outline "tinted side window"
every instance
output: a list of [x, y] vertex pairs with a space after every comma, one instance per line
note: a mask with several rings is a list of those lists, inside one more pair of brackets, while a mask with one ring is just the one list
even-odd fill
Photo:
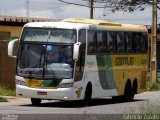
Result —
[[93, 40], [95, 48], [94, 54], [95, 53], [99, 52], [98, 51], [98, 39], [97, 32], [95, 30], [93, 36]]
[[109, 54], [110, 53], [115, 53], [116, 51], [117, 44], [116, 46], [117, 41], [116, 43], [117, 39], [116, 32], [112, 32], [110, 31], [108, 32], [107, 32], [108, 46], [107, 46]]
[[142, 53], [142, 44], [141, 33], [134, 33], [134, 48], [136, 53]]
[[85, 44], [86, 42], [86, 30], [80, 30], [79, 33], [79, 42], [81, 42], [81, 44]]
[[108, 31], [103, 31], [102, 36], [103, 34], [102, 42], [103, 40], [103, 44], [105, 47], [107, 53], [108, 51], [107, 47], [108, 45], [107, 32]]
[[97, 39], [98, 47], [97, 52], [100, 53], [106, 53], [107, 49], [106, 51], [106, 46], [105, 42], [106, 42], [103, 37], [106, 37], [104, 36], [102, 31], [98, 31], [97, 34]]
[[147, 33], [142, 33], [142, 39], [141, 37], [142, 41], [142, 52], [145, 53], [147, 52], [148, 48], [148, 42]]
[[123, 32], [117, 32], [117, 52], [120, 53], [125, 53], [125, 40], [123, 34]]
[[81, 42], [80, 49], [80, 54], [81, 54], [85, 55], [86, 47], [86, 30], [80, 30], [79, 33], [79, 42]]
[[76, 61], [75, 76], [75, 81], [77, 81], [82, 80], [84, 69], [85, 62], [85, 58], [86, 44], [86, 30], [80, 30], [79, 33], [79, 42], [81, 42], [80, 49], [80, 51], [78, 61]]
[[132, 33], [131, 32], [127, 32], [125, 33], [126, 43], [126, 49], [127, 53], [134, 53], [133, 44], [133, 40]]
[[98, 42], [97, 39], [97, 32], [92, 30], [89, 30], [88, 33], [88, 46], [87, 50], [89, 54], [93, 53], [97, 53]]

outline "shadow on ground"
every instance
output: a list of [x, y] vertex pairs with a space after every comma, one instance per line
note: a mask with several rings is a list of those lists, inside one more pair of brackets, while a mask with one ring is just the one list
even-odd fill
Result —
[[[49, 107], [64, 108], [78, 108], [89, 107], [98, 106], [105, 105], [118, 104], [127, 103], [129, 102], [125, 102], [121, 100], [117, 100], [109, 98], [101, 98], [99, 99], [95, 99], [91, 100], [89, 104], [88, 105], [83, 102], [84, 101], [53, 101], [55, 100], [51, 101], [49, 101], [41, 102], [43, 103], [39, 106], [36, 107]], [[136, 99], [130, 102], [134, 102], [145, 101], [145, 100], [140, 99]], [[23, 106], [33, 106], [30, 104], [26, 105], [20, 105]]]

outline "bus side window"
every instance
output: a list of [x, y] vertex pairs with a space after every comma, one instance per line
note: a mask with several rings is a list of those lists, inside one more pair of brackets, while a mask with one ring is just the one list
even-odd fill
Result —
[[135, 47], [136, 53], [142, 53], [142, 44], [141, 37], [141, 33], [135, 33], [135, 44], [136, 46]]
[[102, 40], [102, 42], [105, 48], [106, 53], [108, 53], [108, 48], [107, 50], [108, 42], [107, 35], [107, 31], [103, 31]]
[[104, 40], [103, 42], [103, 33], [104, 32], [101, 31], [97, 32], [97, 36], [98, 48], [98, 53], [106, 53], [106, 46], [104, 45], [106, 45]]
[[93, 42], [89, 42], [88, 45], [88, 53], [94, 53], [95, 49], [94, 43]]
[[131, 32], [127, 32], [126, 34], [125, 32], [126, 44], [127, 53], [133, 53], [134, 52], [133, 49], [133, 44], [132, 33]]
[[93, 36], [92, 38], [93, 34], [91, 31], [88, 31], [88, 41], [87, 45], [88, 43], [87, 47], [88, 45], [87, 52], [88, 53], [90, 53], [88, 54], [93, 53], [94, 49], [93, 44]]
[[123, 35], [123, 32], [117, 32], [117, 52], [120, 53], [124, 53], [125, 51], [125, 43]]
[[80, 48], [79, 51], [79, 56], [77, 61], [76, 61], [75, 76], [75, 81], [79, 81], [82, 80], [84, 69], [85, 62], [85, 58], [86, 44], [86, 30], [80, 30], [79, 33], [79, 42], [81, 42]]
[[96, 47], [95, 42], [97, 38], [93, 38], [96, 37], [95, 32], [93, 30], [89, 30], [88, 33], [88, 45], [87, 52], [90, 54], [92, 54], [96, 52], [97, 51]]
[[95, 50], [94, 53], [97, 53], [98, 51], [98, 40], [97, 31], [94, 31], [93, 40], [94, 40], [93, 44], [94, 43]]
[[117, 40], [116, 36], [116, 32], [111, 32], [110, 30], [107, 34], [108, 44], [108, 52], [111, 53], [115, 53], [116, 51], [116, 40], [117, 42], [116, 38]]
[[141, 36], [142, 44], [142, 53], [146, 53], [148, 48], [148, 42], [147, 37], [147, 33], [142, 33], [142, 38]]

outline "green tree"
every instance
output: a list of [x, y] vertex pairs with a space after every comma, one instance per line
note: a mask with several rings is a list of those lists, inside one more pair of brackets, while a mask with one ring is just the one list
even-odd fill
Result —
[[[102, 2], [106, 4], [105, 8], [109, 11], [114, 12], [118, 11], [129, 12], [134, 12], [136, 10], [142, 11], [147, 7], [152, 5], [152, 1], [154, 0], [96, 0], [96, 2], [102, 3]], [[160, 0], [157, 0], [157, 7], [160, 11]]]

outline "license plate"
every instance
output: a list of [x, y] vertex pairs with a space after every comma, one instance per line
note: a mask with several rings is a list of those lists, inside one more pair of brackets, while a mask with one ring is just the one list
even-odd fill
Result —
[[47, 95], [47, 92], [37, 92], [37, 95]]

